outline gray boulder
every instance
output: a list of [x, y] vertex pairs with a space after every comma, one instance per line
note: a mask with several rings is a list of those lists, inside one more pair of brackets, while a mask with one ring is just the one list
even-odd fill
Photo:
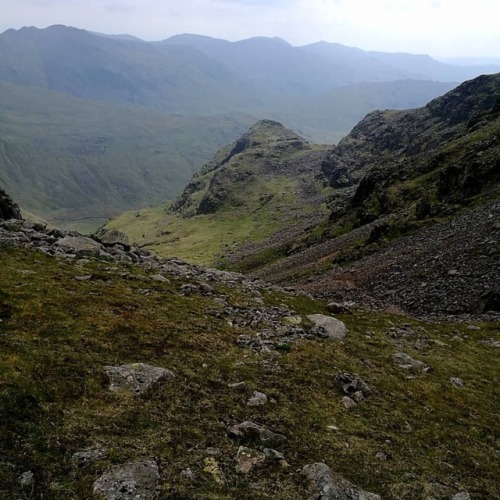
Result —
[[94, 483], [94, 494], [100, 494], [108, 500], [146, 500], [153, 499], [155, 495], [155, 491], [159, 478], [159, 474], [158, 467], [155, 461], [149, 460], [145, 460], [116, 466], [105, 473]]
[[343, 340], [347, 332], [347, 328], [343, 322], [333, 317], [320, 314], [307, 315], [307, 319], [315, 325], [312, 330], [312, 333], [322, 337], [334, 340]]
[[394, 361], [398, 367], [406, 370], [415, 371], [427, 372], [430, 368], [422, 361], [414, 359], [410, 355], [401, 352], [397, 352], [393, 356]]
[[121, 391], [127, 391], [136, 394], [141, 394], [160, 383], [162, 381], [168, 379], [172, 379], [176, 376], [170, 370], [142, 363], [135, 363], [131, 364], [118, 366], [105, 366], [104, 369], [110, 381], [109, 389], [114, 392]]
[[99, 243], [90, 238], [82, 236], [68, 236], [59, 240], [55, 245], [57, 247], [65, 253], [72, 254], [82, 257], [90, 257], [99, 255], [103, 249]]
[[92, 235], [92, 237], [102, 244], [106, 246], [110, 246], [119, 245], [123, 246], [126, 250], [130, 250], [130, 243], [127, 236], [123, 233], [117, 230], [113, 229], [107, 229], [101, 228]]
[[276, 446], [282, 443], [286, 440], [285, 436], [274, 432], [263, 426], [260, 426], [250, 421], [246, 421], [242, 423], [234, 426], [229, 429], [229, 437], [245, 442], [252, 442], [261, 444], [267, 446]]
[[307, 478], [310, 484], [309, 492], [310, 494], [308, 498], [312, 500], [381, 500], [380, 496], [363, 490], [354, 485], [340, 476], [324, 463], [317, 463], [308, 465], [303, 468], [303, 473]]

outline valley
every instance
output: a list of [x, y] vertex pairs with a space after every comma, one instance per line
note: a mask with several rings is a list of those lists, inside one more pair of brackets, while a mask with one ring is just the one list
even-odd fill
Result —
[[127, 35], [111, 36], [58, 25], [7, 31], [0, 35], [0, 442], [0, 497], [7, 499], [58, 499], [145, 500], [161, 499], [394, 500], [474, 500], [498, 498], [498, 349], [500, 345], [500, 74], [495, 66], [451, 65], [423, 55], [369, 51], [323, 42], [296, 47], [279, 38], [257, 37], [237, 42], [186, 34], [151, 43]]

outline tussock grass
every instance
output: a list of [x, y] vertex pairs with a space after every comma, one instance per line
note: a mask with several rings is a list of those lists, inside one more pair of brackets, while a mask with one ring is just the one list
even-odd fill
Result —
[[[35, 476], [34, 498], [90, 498], [93, 482], [111, 465], [141, 458], [156, 458], [161, 470], [160, 498], [257, 498], [304, 499], [304, 483], [299, 471], [304, 464], [322, 460], [352, 482], [389, 498], [424, 498], [431, 482], [469, 491], [474, 498], [494, 498], [499, 495], [495, 457], [499, 427], [497, 416], [498, 353], [495, 348], [481, 341], [488, 337], [498, 338], [498, 324], [479, 324], [480, 330], [469, 330], [466, 324], [442, 324], [424, 323], [386, 314], [361, 312], [342, 318], [350, 329], [344, 344], [315, 340], [292, 343], [288, 349], [259, 354], [237, 347], [237, 335], [256, 333], [251, 329], [230, 327], [226, 320], [209, 315], [206, 309], [219, 307], [213, 297], [183, 296], [178, 292], [185, 280], [171, 276], [168, 283], [125, 281], [119, 272], [145, 273], [128, 265], [114, 273], [103, 269], [109, 264], [89, 263], [84, 268], [25, 251], [1, 249], [0, 302], [10, 308], [11, 314], [0, 321], [0, 495], [4, 498], [30, 498], [17, 482], [18, 475], [30, 469]], [[250, 419], [285, 435], [288, 441], [280, 448], [291, 466], [285, 470], [266, 468], [241, 476], [234, 469], [238, 444], [227, 437], [228, 426]], [[144, 362], [172, 369], [177, 376], [142, 398], [108, 392], [103, 365]], [[341, 393], [332, 380], [338, 370], [358, 373], [374, 391], [365, 402], [348, 411], [340, 405]], [[324, 311], [324, 303], [269, 290], [261, 295], [267, 306], [286, 304], [302, 315]], [[412, 376], [393, 365], [392, 354], [400, 350], [428, 363], [432, 371]], [[95, 445], [109, 449], [107, 457], [80, 469], [71, 462], [72, 453]], [[224, 485], [219, 485], [204, 470], [207, 447], [218, 448], [219, 454], [214, 457], [223, 473]], [[254, 296], [246, 290], [216, 285], [217, 296], [226, 295], [231, 305], [243, 305]], [[274, 402], [262, 407], [249, 407], [244, 404], [254, 390], [265, 392]], [[393, 339], [388, 333], [389, 328], [410, 324], [414, 335]], [[243, 393], [229, 389], [226, 384], [243, 381], [248, 385]], [[460, 377], [465, 385], [461, 389], [451, 386], [449, 377]], [[180, 472], [189, 467], [195, 473], [192, 480], [183, 479]], [[93, 279], [79, 283], [73, 276], [92, 273]], [[419, 350], [415, 347], [417, 339], [425, 340]], [[377, 453], [385, 453], [387, 460], [377, 458]]]

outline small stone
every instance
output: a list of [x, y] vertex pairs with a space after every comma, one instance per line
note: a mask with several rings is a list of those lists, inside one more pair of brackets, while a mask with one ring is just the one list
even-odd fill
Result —
[[152, 276], [151, 277], [151, 278], [153, 281], [166, 283], [170, 281], [167, 278], [160, 274], [156, 274]]
[[328, 311], [334, 314], [352, 314], [352, 312], [350, 308], [347, 304], [343, 304], [335, 302], [330, 302], [326, 307]]
[[264, 448], [263, 452], [268, 460], [283, 460], [285, 459], [284, 455], [280, 452], [276, 450], [268, 448]]
[[109, 389], [114, 392], [119, 391], [126, 391], [135, 394], [140, 394], [155, 386], [163, 380], [176, 378], [171, 370], [142, 363], [133, 363], [133, 364], [118, 366], [105, 366], [104, 369], [110, 380], [110, 384]]
[[89, 449], [74, 453], [72, 456], [72, 460], [75, 464], [79, 466], [83, 466], [94, 462], [102, 458], [106, 457], [107, 453], [107, 449], [96, 448], [94, 449]]
[[387, 460], [387, 455], [385, 453], [381, 452], [377, 452], [375, 456], [378, 459], [383, 461]]
[[267, 395], [261, 392], [255, 391], [254, 392], [247, 402], [247, 406], [262, 406], [268, 403], [268, 399]]
[[362, 402], [365, 398], [362, 391], [357, 391], [352, 395], [352, 399], [357, 403], [358, 403]]
[[456, 387], [464, 387], [465, 384], [464, 383], [460, 378], [456, 377], [450, 377], [450, 381], [453, 386]]
[[94, 484], [94, 493], [103, 495], [107, 500], [152, 500], [155, 496], [155, 490], [160, 477], [157, 464], [152, 460], [148, 460], [119, 465], [114, 467], [101, 476]]
[[19, 484], [24, 488], [27, 487], [32, 487], [34, 483], [34, 475], [32, 471], [26, 471], [19, 476], [18, 479]]
[[465, 492], [460, 492], [453, 496], [451, 500], [470, 500], [471, 498], [469, 493], [464, 491]]
[[187, 468], [183, 470], [182, 470], [180, 474], [182, 477], [189, 480], [193, 480], [194, 478], [194, 474], [191, 468]]
[[406, 353], [398, 352], [393, 355], [393, 359], [396, 364], [400, 368], [407, 370], [411, 370], [425, 372], [429, 371], [430, 368], [423, 362], [419, 360], [414, 359]]
[[213, 447], [209, 447], [205, 449], [205, 454], [211, 456], [216, 456], [220, 454], [220, 450], [217, 448]]
[[341, 402], [344, 407], [344, 408], [349, 409], [354, 407], [358, 405], [357, 404], [354, 400], [347, 396], [344, 396], [341, 400]]
[[246, 421], [239, 424], [235, 425], [230, 428], [228, 434], [230, 438], [237, 439], [246, 442], [256, 442], [266, 446], [277, 446], [287, 440], [286, 437], [280, 434], [274, 432], [264, 426], [260, 426], [250, 421]]
[[467, 328], [470, 331], [478, 331], [482, 329], [479, 326], [475, 325], [468, 325]]
[[265, 462], [266, 458], [265, 454], [257, 450], [248, 448], [243, 446], [240, 446], [237, 453], [236, 459], [237, 463], [236, 470], [243, 474], [247, 474], [253, 469], [257, 466], [261, 465]]
[[228, 387], [234, 390], [239, 392], [243, 392], [246, 388], [246, 386], [247, 386], [245, 382], [238, 382], [236, 383], [232, 383], [228, 384]]
[[304, 466], [302, 472], [310, 482], [309, 492], [310, 494], [309, 499], [320, 500], [381, 500], [380, 496], [363, 490], [343, 478], [324, 463], [317, 463]]
[[339, 427], [338, 427], [334, 425], [329, 425], [327, 426], [326, 427], [327, 431], [330, 432], [335, 432], [340, 430]]
[[75, 280], [83, 282], [84, 281], [88, 281], [92, 279], [92, 275], [88, 274], [90, 275], [87, 275], [75, 276]]

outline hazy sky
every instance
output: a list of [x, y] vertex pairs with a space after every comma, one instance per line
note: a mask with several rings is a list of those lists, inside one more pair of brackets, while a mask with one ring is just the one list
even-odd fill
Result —
[[106, 33], [128, 33], [147, 40], [160, 40], [179, 33], [196, 33], [232, 40], [238, 40], [255, 36], [279, 36], [297, 46], [321, 40], [359, 47], [366, 50], [403, 51], [415, 53], [427, 53], [437, 57], [475, 56], [500, 57], [500, 0], [258, 0], [0, 0], [0, 31], [25, 26], [45, 27], [54, 24], [63, 24]]

